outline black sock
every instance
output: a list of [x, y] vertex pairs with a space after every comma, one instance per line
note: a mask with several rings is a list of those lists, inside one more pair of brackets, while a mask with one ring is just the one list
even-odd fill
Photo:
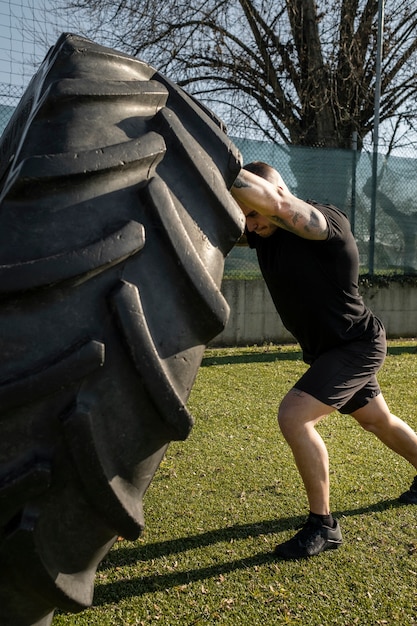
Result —
[[309, 515], [310, 519], [314, 520], [319, 521], [324, 525], [328, 527], [333, 528], [334, 524], [334, 520], [331, 513], [328, 515], [321, 515], [313, 513], [310, 511]]

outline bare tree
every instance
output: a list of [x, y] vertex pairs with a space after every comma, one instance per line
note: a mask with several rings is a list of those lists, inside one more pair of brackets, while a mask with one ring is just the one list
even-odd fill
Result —
[[[81, 14], [91, 26], [86, 35], [149, 62], [205, 102], [224, 119], [233, 133], [299, 145], [350, 148], [352, 133], [357, 132], [359, 149], [373, 127], [378, 0], [163, 0], [120, 0], [59, 0], [60, 10], [64, 8], [77, 20]], [[392, 142], [398, 135], [398, 127], [416, 125], [415, 102], [417, 91], [417, 19], [413, 0], [386, 0], [385, 15], [380, 122], [389, 125]]]

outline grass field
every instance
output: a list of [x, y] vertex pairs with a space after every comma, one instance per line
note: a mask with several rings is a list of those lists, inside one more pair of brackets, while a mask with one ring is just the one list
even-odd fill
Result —
[[[332, 510], [341, 522], [344, 539], [343, 547], [306, 561], [282, 562], [270, 556], [275, 545], [291, 536], [307, 514], [307, 502], [289, 450], [275, 424], [278, 401], [305, 369], [297, 346], [272, 346], [207, 351], [188, 404], [197, 422], [187, 442], [173, 442], [145, 497], [146, 531], [137, 542], [118, 541], [97, 571], [94, 607], [76, 615], [57, 613], [53, 626], [198, 625], [204, 624], [269, 626], [274, 624], [366, 626], [387, 625], [417, 625], [417, 506], [402, 506], [395, 500], [415, 476], [412, 468], [357, 425], [352, 418], [333, 413], [319, 428], [330, 453]], [[388, 356], [379, 380], [391, 410], [417, 430], [417, 341], [390, 342]]]

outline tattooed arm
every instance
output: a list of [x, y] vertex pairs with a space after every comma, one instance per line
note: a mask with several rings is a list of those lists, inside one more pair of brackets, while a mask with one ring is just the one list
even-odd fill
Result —
[[246, 216], [248, 228], [256, 232], [256, 228], [249, 228], [250, 225], [255, 224], [257, 216], [262, 216], [276, 226], [292, 232], [303, 238], [313, 240], [323, 240], [327, 238], [328, 232], [327, 222], [323, 214], [313, 206], [296, 197], [291, 193], [278, 173], [274, 169], [274, 183], [249, 171], [242, 169], [234, 183], [231, 192], [236, 201]]

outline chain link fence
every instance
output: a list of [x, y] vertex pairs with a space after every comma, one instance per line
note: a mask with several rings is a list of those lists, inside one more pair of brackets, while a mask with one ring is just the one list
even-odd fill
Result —
[[[335, 205], [348, 216], [359, 248], [362, 274], [372, 273], [388, 275], [397, 274], [404, 275], [417, 274], [417, 208], [415, 202], [417, 191], [417, 177], [416, 158], [398, 155], [378, 155], [378, 176], [375, 182], [372, 177], [373, 154], [365, 151], [345, 150], [280, 145], [247, 139], [232, 138], [242, 153], [244, 163], [256, 160], [267, 162], [279, 171], [293, 193], [302, 198]], [[234, 248], [226, 260], [225, 278], [256, 278], [260, 276], [255, 252], [247, 247], [242, 239], [241, 244]], [[375, 217], [374, 233], [371, 237], [373, 213]], [[372, 212], [372, 201], [376, 209]]]
[[[372, 181], [372, 154], [365, 151], [343, 150], [280, 145], [261, 141], [231, 137], [241, 152], [245, 163], [255, 160], [265, 161], [278, 169], [291, 190], [299, 197], [336, 205], [348, 216], [359, 248], [362, 273], [367, 274], [371, 267], [374, 274], [417, 274], [417, 208], [415, 204], [417, 193], [417, 176], [416, 159], [400, 155], [378, 156], [378, 180]], [[255, 252], [246, 246], [243, 238], [226, 259], [225, 278], [258, 278], [260, 274]], [[0, 83], [0, 134], [4, 130], [13, 111], [22, 96], [23, 87]], [[373, 229], [371, 222], [374, 212], [375, 218]], [[371, 211], [372, 198], [376, 209]]]
[[2, 134], [8, 122], [24, 91], [23, 87], [0, 82], [0, 135]]

